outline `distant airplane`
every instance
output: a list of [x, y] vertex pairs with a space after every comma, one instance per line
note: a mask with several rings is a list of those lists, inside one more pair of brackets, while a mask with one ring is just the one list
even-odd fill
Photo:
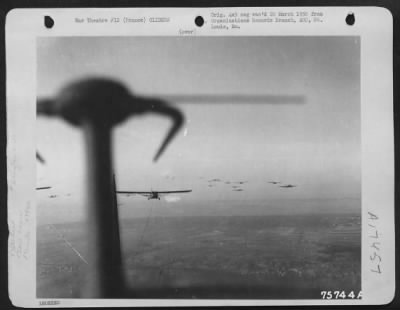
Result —
[[289, 185], [285, 185], [279, 186], [282, 188], [292, 188], [297, 186], [295, 185], [287, 184]]
[[178, 190], [176, 191], [145, 191], [141, 192], [137, 191], [116, 191], [117, 194], [136, 194], [148, 197], [148, 200], [152, 199], [156, 199], [160, 200], [160, 195], [178, 193], [185, 193], [192, 192], [192, 190]]
[[56, 195], [50, 195], [49, 198], [56, 198], [58, 196]]
[[46, 187], [36, 187], [36, 190], [42, 190], [49, 189], [52, 187], [48, 186]]
[[233, 189], [233, 191], [243, 191], [243, 189]]
[[275, 184], [275, 185], [280, 183], [282, 182], [276, 181], [271, 181], [267, 183]]

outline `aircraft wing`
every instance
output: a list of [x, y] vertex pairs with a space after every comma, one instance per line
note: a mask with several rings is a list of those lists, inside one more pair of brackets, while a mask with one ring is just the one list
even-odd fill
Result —
[[156, 193], [161, 194], [165, 194], [180, 193], [185, 193], [192, 192], [192, 190], [178, 190], [176, 191], [156, 191]]
[[130, 191], [116, 191], [117, 194], [134, 194], [146, 196], [151, 196], [152, 194], [152, 192], [146, 192]]
[[36, 190], [40, 190], [49, 189], [52, 187], [48, 186], [46, 187], [37, 187]]
[[154, 194], [165, 194], [182, 193], [187, 193], [193, 191], [191, 190], [178, 190], [176, 191], [151, 191], [147, 192], [137, 191], [116, 191], [117, 194], [136, 194], [146, 196], [151, 196]]

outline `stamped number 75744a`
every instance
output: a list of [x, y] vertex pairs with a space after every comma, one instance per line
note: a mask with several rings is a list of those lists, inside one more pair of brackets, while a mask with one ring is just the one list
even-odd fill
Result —
[[321, 298], [329, 300], [330, 299], [361, 299], [362, 297], [362, 293], [360, 290], [358, 293], [353, 291], [348, 292], [344, 291], [321, 291]]

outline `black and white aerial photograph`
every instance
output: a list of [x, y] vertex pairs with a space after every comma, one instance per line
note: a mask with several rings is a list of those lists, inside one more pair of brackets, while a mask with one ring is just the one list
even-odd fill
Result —
[[355, 299], [361, 291], [361, 179], [360, 36], [121, 36], [55, 37], [37, 38], [36, 201], [36, 298], [226, 299], [321, 299], [321, 291], [344, 291]]

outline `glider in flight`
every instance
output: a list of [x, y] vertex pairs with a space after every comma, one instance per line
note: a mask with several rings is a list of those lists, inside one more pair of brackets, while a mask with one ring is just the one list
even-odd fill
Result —
[[185, 193], [192, 192], [192, 190], [178, 190], [176, 191], [116, 191], [117, 194], [134, 194], [141, 195], [149, 198], [148, 199], [148, 200], [152, 199], [156, 199], [160, 200], [160, 195], [172, 194], [179, 193]]

